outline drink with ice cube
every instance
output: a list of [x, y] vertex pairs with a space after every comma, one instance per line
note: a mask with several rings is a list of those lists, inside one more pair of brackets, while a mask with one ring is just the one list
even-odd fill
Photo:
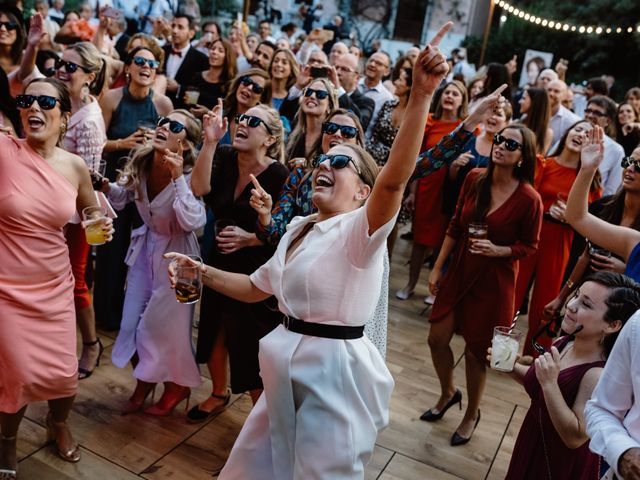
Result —
[[492, 351], [490, 364], [492, 369], [507, 372], [512, 372], [519, 348], [519, 343], [521, 332], [512, 330], [508, 327], [499, 326], [494, 328], [494, 334], [492, 342]]

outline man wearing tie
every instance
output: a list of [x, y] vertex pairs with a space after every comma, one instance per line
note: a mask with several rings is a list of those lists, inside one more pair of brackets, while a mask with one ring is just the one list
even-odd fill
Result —
[[191, 46], [191, 41], [195, 34], [194, 18], [188, 15], [179, 13], [174, 16], [171, 26], [171, 45], [164, 45], [166, 60], [167, 94], [172, 101], [175, 108], [184, 108], [183, 95], [190, 79], [194, 77], [196, 73], [209, 69], [208, 57]]

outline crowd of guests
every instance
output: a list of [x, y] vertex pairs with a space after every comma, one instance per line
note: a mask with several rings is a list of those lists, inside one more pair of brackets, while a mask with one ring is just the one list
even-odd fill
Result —
[[[633, 400], [638, 381], [630, 367], [640, 298], [640, 202], [640, 88], [631, 89], [620, 104], [611, 99], [604, 79], [591, 79], [579, 100], [565, 85], [566, 63], [538, 71], [521, 90], [511, 86], [517, 62], [491, 63], [475, 73], [461, 67], [460, 57], [444, 58], [437, 45], [451, 26], [447, 23], [426, 49], [411, 47], [394, 61], [380, 48], [363, 57], [362, 50], [313, 27], [295, 38], [287, 28], [275, 39], [269, 22], [261, 21], [255, 35], [239, 20], [224, 28], [200, 17], [196, 2], [141, 2], [136, 12], [104, 5], [97, 12], [86, 2], [77, 13], [40, 1], [28, 21], [17, 7], [0, 6], [0, 184], [0, 249], [7, 260], [0, 269], [0, 334], [8, 340], [0, 348], [0, 478], [16, 478], [16, 437], [28, 403], [49, 400], [48, 431], [61, 458], [74, 463], [81, 458], [67, 421], [78, 384], [98, 368], [104, 349], [95, 327], [119, 331], [111, 356], [117, 368], [132, 366], [135, 383], [121, 413], [168, 416], [201, 382], [198, 364], [206, 364], [212, 379], [212, 394], [187, 411], [187, 422], [204, 422], [227, 408], [231, 393], [249, 392], [254, 405], [220, 478], [326, 478], [327, 472], [346, 478], [361, 478], [379, 431], [386, 426], [393, 379], [385, 365], [390, 263], [399, 229], [410, 222], [413, 243], [406, 286], [394, 294], [400, 301], [414, 296], [425, 262], [430, 264], [428, 345], [442, 393], [420, 419], [434, 423], [463, 398], [454, 380], [453, 334], [464, 336], [467, 408], [449, 443], [454, 447], [469, 442], [481, 419], [480, 408], [486, 380], [486, 360], [495, 326], [512, 328], [519, 313], [528, 311], [528, 328], [521, 357], [511, 376], [524, 386], [532, 401], [514, 449], [508, 478], [599, 478], [602, 457], [621, 478], [637, 478], [639, 435]], [[177, 303], [172, 292], [177, 264], [199, 268], [204, 284], [198, 320], [193, 306]], [[103, 227], [107, 242], [91, 251], [79, 213], [87, 206], [102, 206], [108, 218]], [[611, 382], [609, 356], [632, 377], [623, 400], [611, 398], [599, 380]], [[76, 327], [81, 332], [82, 350], [76, 358]], [[190, 333], [195, 322], [199, 331], [195, 351]], [[469, 235], [480, 224], [485, 232], [479, 239]], [[164, 389], [157, 402], [152, 394], [160, 383]], [[618, 435], [615, 448], [606, 435]]]

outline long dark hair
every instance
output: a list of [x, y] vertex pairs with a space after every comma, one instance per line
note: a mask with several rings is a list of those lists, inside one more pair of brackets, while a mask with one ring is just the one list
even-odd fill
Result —
[[21, 21], [17, 18], [15, 14], [11, 12], [0, 7], [0, 15], [4, 15], [8, 18], [10, 22], [14, 22], [17, 26], [16, 31], [16, 40], [11, 47], [10, 52], [10, 57], [14, 65], [19, 65], [21, 61], [23, 52], [26, 42], [26, 34], [23, 26]]
[[[522, 137], [521, 160], [517, 166], [513, 169], [514, 178], [524, 183], [533, 184], [535, 172], [536, 158], [536, 139], [534, 133], [524, 125], [520, 124], [512, 124], [499, 131], [498, 134], [502, 134], [506, 129], [513, 129], [519, 131]], [[473, 188], [476, 194], [475, 218], [478, 220], [483, 220], [488, 212], [491, 204], [491, 197], [492, 175], [495, 168], [492, 156], [494, 145], [492, 145], [490, 153], [490, 160], [486, 170], [478, 178]]]
[[547, 131], [549, 127], [550, 113], [550, 109], [548, 96], [545, 90], [541, 88], [530, 87], [526, 91], [529, 96], [531, 105], [522, 123], [535, 133], [536, 139], [537, 153], [545, 154], [544, 148]]
[[[609, 294], [605, 301], [607, 309], [604, 315], [604, 319], [607, 323], [611, 323], [617, 320], [621, 321], [623, 328], [627, 321], [636, 311], [640, 309], [640, 284], [628, 277], [619, 273], [602, 271], [590, 274], [585, 280], [597, 283], [609, 289]], [[605, 358], [609, 357], [621, 329], [605, 336], [602, 343]]]
[[504, 97], [512, 104], [512, 93], [511, 95], [512, 81], [511, 76], [505, 65], [498, 63], [489, 63], [488, 65], [483, 89], [476, 98], [482, 98], [490, 94], [503, 84], [507, 84], [509, 86], [500, 94]]
[[[354, 123], [358, 132], [355, 138], [356, 140], [356, 144], [364, 148], [365, 144], [364, 135], [364, 131], [359, 118], [351, 111], [341, 108], [337, 108], [329, 113], [324, 122], [329, 122], [334, 117], [338, 115], [343, 115], [349, 117]], [[319, 154], [324, 152], [321, 152], [323, 136], [326, 134], [322, 133], [314, 143], [311, 149], [311, 153], [306, 158], [306, 168], [311, 168], [312, 160]]]
[[272, 95], [270, 75], [260, 68], [252, 68], [238, 75], [232, 81], [224, 101], [224, 106], [225, 116], [231, 120], [232, 120], [238, 112], [237, 99], [236, 97], [237, 91], [240, 85], [240, 79], [246, 76], [259, 76], [265, 80], [265, 87], [258, 103], [271, 104], [271, 95]]
[[[600, 213], [599, 217], [609, 223], [616, 225], [620, 225], [624, 214], [625, 205], [625, 201], [627, 193], [623, 186], [616, 193], [606, 200], [603, 201], [601, 213]], [[628, 227], [640, 232], [640, 214], [632, 220], [634, 221]]]
[[[210, 50], [216, 43], [221, 43], [225, 51], [225, 58], [220, 77], [220, 82], [222, 85], [222, 91], [226, 94], [229, 83], [237, 76], [237, 65], [236, 67], [237, 59], [236, 54], [231, 45], [226, 39], [219, 38], [211, 42]], [[214, 21], [212, 24], [217, 25]]]
[[[588, 120], [581, 119], [576, 122], [567, 129], [561, 138], [556, 149], [549, 157], [558, 157], [563, 151], [566, 145], [566, 140], [570, 131], [574, 129], [578, 125], [582, 123], [591, 124]], [[599, 190], [601, 186], [601, 177], [599, 171], [596, 170], [596, 173], [593, 180], [590, 189], [591, 193], [592, 192]], [[580, 168], [581, 163], [579, 160], [577, 170], [581, 169]]]
[[16, 106], [15, 99], [10, 95], [9, 84], [7, 76], [3, 69], [0, 69], [0, 111], [12, 124], [18, 136], [22, 136], [22, 129], [21, 118]]

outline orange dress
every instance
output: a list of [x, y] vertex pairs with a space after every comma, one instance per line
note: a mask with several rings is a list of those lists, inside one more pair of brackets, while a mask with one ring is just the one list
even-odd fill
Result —
[[0, 259], [0, 390], [0, 412], [15, 413], [30, 402], [68, 397], [75, 394], [77, 386], [76, 333], [73, 293], [74, 283], [63, 228], [76, 210], [77, 190], [57, 171], [23, 141], [0, 135]]
[[[439, 248], [443, 242], [449, 220], [448, 216], [443, 213], [443, 189], [449, 168], [443, 167], [426, 177], [419, 179], [416, 191], [415, 206], [415, 212], [413, 223], [414, 242], [430, 247]], [[446, 135], [453, 131], [462, 121], [447, 122], [434, 118], [430, 113], [425, 127], [421, 153], [433, 147]]]
[[[561, 288], [563, 276], [569, 259], [573, 237], [573, 230], [570, 225], [554, 221], [548, 214], [550, 208], [557, 200], [559, 193], [568, 196], [577, 175], [577, 169], [561, 166], [553, 157], [539, 163], [536, 169], [536, 187], [542, 199], [544, 214], [538, 252], [521, 260], [516, 287], [516, 307], [521, 305], [531, 280], [535, 275], [535, 281], [532, 291], [528, 317], [529, 327], [524, 346], [524, 355], [538, 356], [531, 341], [544, 319], [543, 311], [545, 306], [557, 295]], [[547, 348], [551, 347], [552, 339], [544, 335], [538, 341]], [[600, 197], [601, 192], [590, 192], [589, 203]]]

